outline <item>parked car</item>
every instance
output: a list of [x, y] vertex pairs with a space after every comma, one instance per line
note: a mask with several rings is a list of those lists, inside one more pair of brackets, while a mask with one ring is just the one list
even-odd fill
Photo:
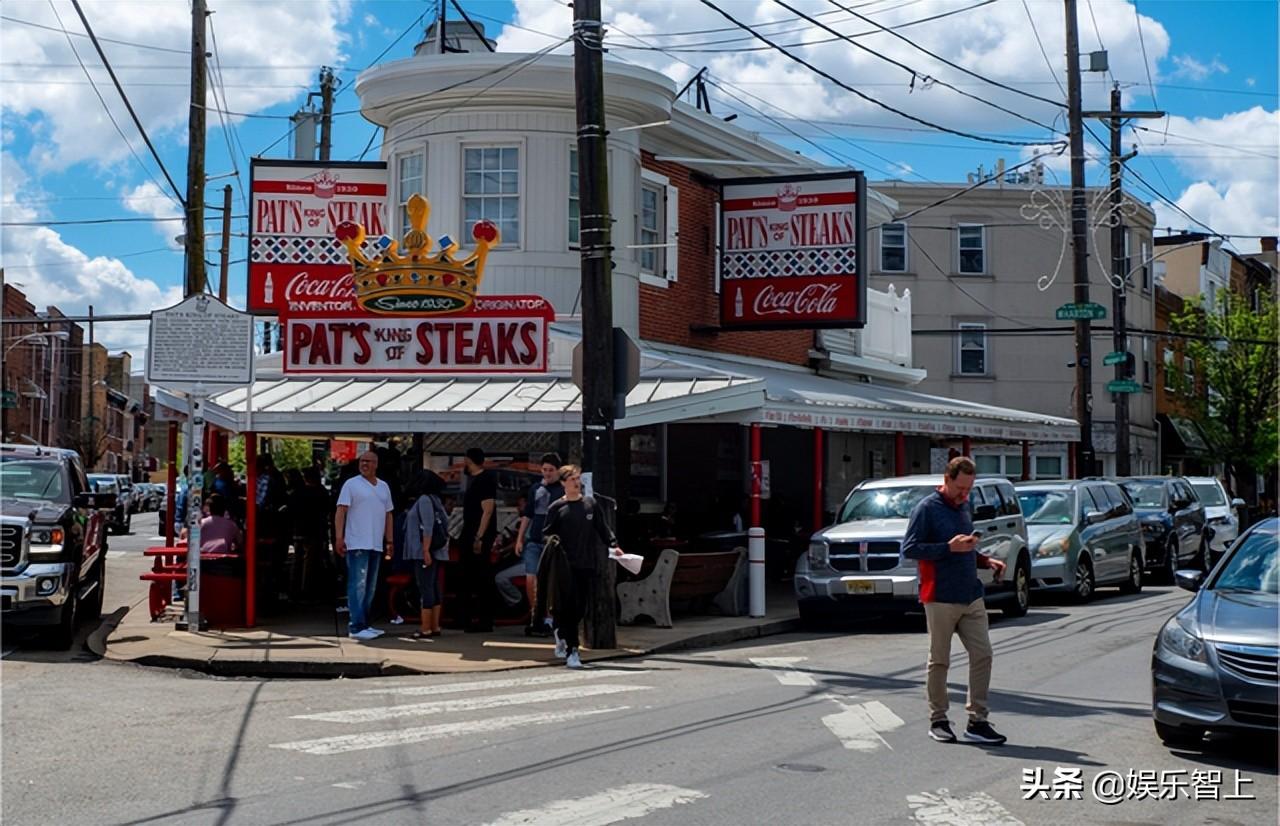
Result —
[[117, 487], [120, 496], [125, 502], [126, 512], [130, 514], [141, 512], [141, 504], [140, 491], [132, 481], [128, 475], [122, 474], [117, 474], [113, 477], [117, 480]]
[[[938, 475], [866, 480], [851, 491], [838, 513], [837, 523], [813, 535], [807, 552], [797, 562], [794, 583], [801, 618], [810, 623], [839, 612], [874, 611], [908, 611], [918, 605], [919, 584], [916, 561], [902, 556], [901, 547], [909, 516], [915, 505], [939, 486]], [[988, 605], [999, 605], [1007, 616], [1022, 616], [1029, 607], [1031, 566], [1026, 528], [1013, 485], [1005, 479], [978, 478], [969, 496], [975, 531], [981, 534], [979, 551], [1006, 562], [1007, 570], [1001, 583], [993, 584], [991, 570], [979, 569], [978, 574], [985, 586]]]
[[131, 530], [131, 512], [125, 496], [120, 492], [118, 477], [112, 474], [89, 474], [88, 480], [94, 492], [115, 495], [115, 503], [108, 517], [108, 529], [117, 534], [128, 534]]
[[1155, 641], [1152, 660], [1153, 714], [1156, 733], [1168, 745], [1196, 745], [1206, 732], [1239, 731], [1264, 735], [1274, 744], [1277, 731], [1277, 663], [1280, 652], [1280, 520], [1273, 517], [1254, 525], [1229, 548], [1211, 573], [1183, 569], [1177, 572], [1178, 584], [1197, 595], [1162, 627]]
[[1091, 600], [1100, 585], [1119, 585], [1121, 593], [1137, 593], [1142, 589], [1144, 571], [1142, 529], [1130, 499], [1117, 484], [1107, 481], [1020, 482], [1016, 487], [1027, 527], [1033, 588], [1066, 591], [1081, 601]]
[[101, 614], [106, 564], [106, 512], [116, 506], [115, 493], [93, 493], [75, 451], [7, 444], [0, 447], [0, 597], [0, 619], [6, 627], [36, 627], [46, 631], [55, 647], [68, 648], [73, 643], [78, 620]]
[[1206, 571], [1210, 569], [1205, 510], [1188, 481], [1181, 477], [1134, 477], [1117, 480], [1132, 500], [1142, 526], [1144, 545], [1143, 558], [1148, 572], [1159, 572], [1167, 583], [1173, 583], [1176, 570], [1186, 563]]
[[163, 503], [164, 493], [164, 486], [156, 483], [141, 483], [140, 486], [144, 492], [142, 510], [146, 512], [157, 512]]
[[1210, 561], [1214, 564], [1235, 540], [1239, 532], [1238, 508], [1244, 508], [1246, 503], [1240, 498], [1230, 498], [1222, 484], [1216, 477], [1188, 477], [1188, 481], [1199, 499], [1205, 508], [1206, 523], [1212, 530], [1212, 535], [1209, 541]]

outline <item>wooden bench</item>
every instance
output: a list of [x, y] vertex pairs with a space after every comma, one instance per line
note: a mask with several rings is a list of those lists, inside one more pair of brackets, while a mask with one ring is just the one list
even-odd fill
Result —
[[745, 576], [747, 557], [746, 549], [738, 548], [732, 551], [711, 553], [679, 553], [671, 548], [662, 551], [651, 573], [642, 580], [617, 584], [617, 593], [621, 606], [620, 624], [631, 624], [640, 616], [648, 616], [660, 627], [672, 627], [671, 600], [684, 601], [708, 600], [725, 615], [739, 616], [744, 613], [740, 592], [741, 579]]

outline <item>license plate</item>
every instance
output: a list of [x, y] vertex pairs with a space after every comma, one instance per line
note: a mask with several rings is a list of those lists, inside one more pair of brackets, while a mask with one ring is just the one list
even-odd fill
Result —
[[851, 581], [846, 581], [846, 589], [848, 594], [871, 594], [875, 593], [875, 585], [874, 581], [866, 580], [853, 580]]

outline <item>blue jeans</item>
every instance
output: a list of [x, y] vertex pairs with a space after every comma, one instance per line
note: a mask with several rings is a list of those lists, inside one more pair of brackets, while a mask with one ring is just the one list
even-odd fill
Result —
[[346, 555], [348, 578], [347, 590], [349, 617], [349, 633], [356, 633], [369, 627], [368, 618], [371, 612], [372, 604], [377, 588], [377, 578], [382, 554], [376, 550], [348, 549]]
[[522, 556], [524, 573], [531, 575], [537, 574], [540, 561], [544, 547], [544, 543], [528, 541], [524, 544]]

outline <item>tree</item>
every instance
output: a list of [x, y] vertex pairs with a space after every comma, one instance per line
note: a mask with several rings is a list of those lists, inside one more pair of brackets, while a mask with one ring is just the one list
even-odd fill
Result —
[[[1197, 336], [1182, 340], [1183, 356], [1192, 358], [1205, 392], [1188, 394], [1187, 413], [1207, 434], [1238, 485], [1235, 493], [1251, 501], [1255, 495], [1256, 475], [1274, 473], [1277, 461], [1277, 429], [1280, 424], [1280, 365], [1277, 360], [1277, 343], [1280, 339], [1276, 299], [1266, 290], [1260, 297], [1259, 310], [1254, 311], [1245, 297], [1222, 290], [1214, 309], [1203, 309], [1203, 296], [1188, 300], [1171, 321], [1172, 331]], [[1173, 371], [1175, 389], [1186, 391], [1188, 382], [1182, 371]]]
[[99, 462], [106, 454], [108, 447], [108, 436], [105, 425], [92, 415], [78, 422], [70, 422], [60, 438], [60, 447], [74, 450], [80, 454], [86, 470], [91, 472], [97, 468]]
[[[304, 469], [312, 465], [312, 443], [310, 439], [287, 438], [272, 438], [270, 452], [277, 468], [282, 471], [292, 469]], [[244, 474], [246, 466], [244, 436], [237, 436], [230, 441], [228, 460], [237, 474]]]

